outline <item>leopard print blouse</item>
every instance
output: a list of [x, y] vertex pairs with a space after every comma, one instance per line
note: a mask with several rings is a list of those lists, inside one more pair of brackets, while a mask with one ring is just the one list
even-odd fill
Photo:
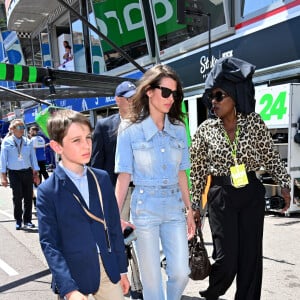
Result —
[[[230, 167], [234, 165], [234, 161], [231, 152], [231, 148], [226, 138], [222, 120], [218, 118], [216, 119], [208, 119], [199, 126], [193, 138], [190, 150], [191, 160], [191, 169], [190, 176], [192, 185], [191, 190], [192, 201], [200, 204], [201, 196], [204, 190], [208, 174], [216, 176], [230, 175]], [[245, 164], [247, 172], [260, 170], [262, 168], [272, 176], [273, 180], [283, 187], [290, 188], [290, 178], [277, 150], [274, 149], [274, 144], [270, 132], [258, 113], [252, 113], [245, 116], [239, 113], [237, 115], [237, 124], [240, 128], [239, 132], [237, 148], [237, 160], [238, 164]]]

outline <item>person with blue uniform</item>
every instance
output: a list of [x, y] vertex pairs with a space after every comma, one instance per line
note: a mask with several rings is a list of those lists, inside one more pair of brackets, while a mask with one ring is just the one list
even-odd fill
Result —
[[[132, 111], [130, 115], [130, 122], [119, 131], [117, 142], [115, 170], [118, 176], [115, 190], [120, 212], [121, 211], [131, 178], [135, 187], [131, 199], [131, 224], [122, 220], [122, 227], [130, 225], [135, 228], [137, 239], [134, 243], [138, 261], [143, 288], [143, 294], [144, 300], [179, 300], [187, 284], [190, 271], [188, 263], [188, 238], [193, 238], [195, 231], [195, 225], [189, 197], [188, 183], [186, 171], [190, 166], [186, 130], [182, 122], [183, 116], [181, 109], [183, 94], [181, 83], [176, 73], [166, 65], [158, 64], [148, 70], [139, 81], [136, 92], [132, 100]], [[168, 278], [165, 291], [160, 266], [160, 245], [166, 258], [167, 265], [166, 270]]]
[[48, 179], [49, 175], [46, 168], [46, 151], [45, 153], [46, 144], [45, 139], [40, 135], [38, 135], [39, 128], [36, 126], [32, 126], [29, 131], [29, 133], [31, 137], [31, 141], [35, 150], [37, 159], [38, 160], [38, 164], [40, 168], [40, 173], [39, 171], [40, 177], [40, 183], [42, 180], [42, 175], [44, 179]]

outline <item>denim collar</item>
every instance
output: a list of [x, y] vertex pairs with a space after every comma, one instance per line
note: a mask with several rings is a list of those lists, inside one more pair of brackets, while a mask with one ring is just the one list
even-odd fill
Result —
[[[159, 130], [153, 120], [151, 116], [149, 116], [142, 122], [142, 126], [146, 140], [149, 141], [155, 134], [159, 132]], [[176, 137], [176, 133], [174, 128], [172, 124], [170, 122], [167, 114], [165, 114], [164, 128], [163, 131], [173, 137]]]

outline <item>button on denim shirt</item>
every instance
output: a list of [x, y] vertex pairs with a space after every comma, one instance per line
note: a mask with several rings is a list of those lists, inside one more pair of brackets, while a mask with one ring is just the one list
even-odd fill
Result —
[[117, 142], [115, 169], [115, 173], [127, 173], [131, 174], [133, 183], [137, 186], [166, 186], [178, 184], [178, 174], [179, 170], [187, 170], [190, 166], [186, 132], [184, 125], [181, 123], [177, 125], [171, 124], [166, 114], [163, 131], [159, 131], [154, 122], [150, 116], [141, 122], [132, 124], [125, 129], [119, 131]]

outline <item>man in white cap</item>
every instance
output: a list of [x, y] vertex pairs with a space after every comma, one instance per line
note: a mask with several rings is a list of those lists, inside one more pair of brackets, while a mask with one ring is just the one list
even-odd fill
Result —
[[[116, 103], [120, 112], [99, 120], [96, 125], [93, 135], [91, 166], [97, 168], [102, 169], [107, 171], [114, 187], [115, 187], [117, 179], [117, 175], [114, 171], [115, 161], [115, 154], [118, 130], [122, 120], [127, 120], [132, 97], [136, 91], [136, 87], [131, 81], [125, 81], [118, 85], [115, 91], [115, 97]], [[137, 264], [133, 263], [132, 267], [131, 294], [131, 299], [143, 299], [142, 292], [141, 293], [142, 287], [139, 277]], [[130, 203], [130, 195], [128, 195], [121, 214], [122, 219], [127, 220], [129, 219]], [[135, 259], [135, 255], [133, 252], [132, 255]]]

